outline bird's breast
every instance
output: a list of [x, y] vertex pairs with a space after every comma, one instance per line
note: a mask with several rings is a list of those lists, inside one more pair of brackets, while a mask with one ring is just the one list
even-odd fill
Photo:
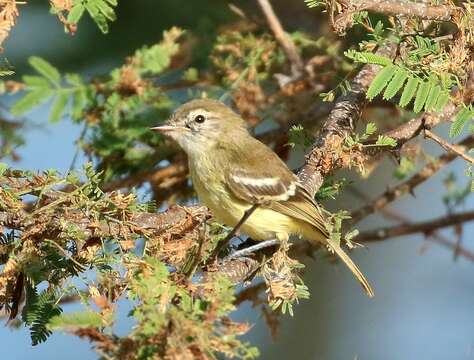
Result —
[[[193, 185], [199, 198], [211, 211], [216, 219], [220, 222], [231, 227], [236, 225], [240, 220], [244, 214], [244, 212], [253, 205], [236, 197], [230, 191], [225, 182], [225, 170], [216, 168], [202, 159], [202, 161], [197, 161], [190, 162], [189, 166]], [[264, 240], [274, 238], [277, 233], [287, 233], [295, 221], [285, 215], [266, 208], [257, 208], [254, 212], [247, 220], [242, 227], [242, 231], [251, 237], [255, 240]]]

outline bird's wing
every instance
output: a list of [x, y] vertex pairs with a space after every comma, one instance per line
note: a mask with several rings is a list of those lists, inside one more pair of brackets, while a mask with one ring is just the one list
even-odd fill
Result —
[[298, 219], [313, 225], [321, 234], [326, 239], [330, 237], [325, 225], [326, 222], [325, 217], [318, 205], [301, 185], [297, 182], [295, 194], [285, 201], [275, 201], [270, 203], [269, 207], [276, 211]]
[[310, 224], [315, 228], [314, 238], [308, 241], [320, 241], [330, 247], [350, 269], [371, 298], [374, 294], [370, 285], [362, 273], [340, 246], [329, 239], [329, 234], [325, 224], [326, 220], [318, 205], [304, 188], [298, 183], [298, 179], [274, 153], [263, 148], [257, 144], [252, 150], [244, 152], [246, 156], [238, 161], [239, 166], [226, 171], [227, 183], [231, 191], [236, 197], [253, 204], [261, 204], [261, 206], [268, 207], [278, 212]]
[[[272, 151], [263, 144], [252, 138], [243, 145], [244, 149], [233, 154], [235, 158], [232, 162], [233, 168], [225, 168], [226, 182], [231, 191], [236, 197], [252, 204], [256, 203], [313, 225], [320, 231], [323, 237], [329, 236], [324, 224], [324, 216], [315, 201], [299, 183], [296, 175], [291, 172], [283, 161]], [[242, 146], [240, 143], [235, 146]]]
[[271, 150], [256, 139], [250, 138], [244, 144], [240, 143], [236, 146], [246, 147], [240, 151], [233, 154], [235, 158], [231, 165], [225, 169], [226, 181], [230, 189], [236, 197], [254, 204], [261, 204], [273, 201], [283, 201], [288, 199], [296, 193], [297, 181], [297, 177], [289, 170], [284, 162]]
[[239, 167], [232, 169], [227, 173], [227, 183], [230, 189], [236, 197], [254, 204], [256, 203], [261, 204], [276, 201], [283, 201], [288, 199], [295, 194], [296, 188], [296, 179], [292, 176], [280, 176], [277, 174], [271, 174], [264, 171], [253, 171]]

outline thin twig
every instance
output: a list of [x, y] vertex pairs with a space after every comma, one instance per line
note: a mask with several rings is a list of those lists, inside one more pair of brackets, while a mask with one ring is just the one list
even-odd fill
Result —
[[353, 239], [356, 242], [368, 242], [384, 240], [390, 238], [416, 233], [430, 234], [438, 229], [455, 225], [474, 220], [474, 211], [465, 212], [465, 213], [447, 215], [438, 218], [423, 222], [409, 224], [405, 224], [389, 227], [385, 227], [361, 233]]
[[460, 150], [458, 146], [454, 146], [431, 131], [429, 130], [425, 130], [424, 133], [425, 133], [425, 137], [429, 138], [436, 142], [442, 147], [446, 150], [455, 154], [461, 157], [472, 164], [473, 162], [474, 164], [474, 158], [466, 154], [461, 150]]
[[[378, 197], [352, 213], [352, 223], [356, 223], [370, 214], [381, 209], [391, 202], [408, 193], [412, 193], [415, 188], [433, 175], [442, 168], [457, 158], [457, 154], [447, 153], [441, 156], [437, 159], [427, 164], [416, 174], [409, 179], [399, 184], [392, 188], [388, 189]], [[469, 147], [474, 146], [474, 136], [469, 136], [457, 145]]]
[[[438, 232], [434, 232], [426, 239], [440, 244], [454, 250], [456, 254], [463, 256], [469, 260], [474, 261], [474, 254], [463, 247], [456, 243], [453, 243], [440, 233]], [[386, 208], [379, 209], [383, 216], [387, 219], [393, 220], [401, 224], [412, 224], [408, 217], [402, 214], [395, 210]], [[347, 188], [355, 195], [366, 202], [369, 202], [370, 200], [368, 196], [357, 188], [351, 186]]]
[[299, 77], [303, 73], [304, 69], [304, 64], [298, 52], [296, 47], [293, 42], [289, 36], [284, 30], [282, 26], [269, 1], [270, 0], [257, 0], [260, 7], [276, 39], [281, 46], [291, 64], [292, 72], [295, 77]]

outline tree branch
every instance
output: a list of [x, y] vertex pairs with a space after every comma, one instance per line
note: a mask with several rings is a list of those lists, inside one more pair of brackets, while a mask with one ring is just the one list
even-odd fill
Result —
[[289, 36], [284, 30], [269, 1], [270, 0], [257, 0], [260, 7], [276, 39], [281, 46], [291, 64], [292, 73], [294, 77], [299, 77], [303, 73], [304, 69], [304, 64], [300, 56], [296, 47], [293, 42]]
[[454, 146], [431, 131], [429, 130], [425, 130], [425, 137], [429, 138], [436, 142], [447, 151], [457, 155], [461, 157], [472, 164], [474, 163], [474, 158], [468, 155], [463, 152], [463, 148], [462, 151], [459, 146]]
[[[379, 65], [368, 64], [363, 67], [353, 80], [351, 84], [351, 90], [345, 95], [340, 96], [337, 100], [334, 107], [329, 116], [323, 125], [322, 130], [310, 153], [306, 157], [305, 164], [299, 172], [298, 175], [301, 181], [312, 196], [316, 194], [323, 182], [324, 176], [336, 168], [342, 166], [342, 160], [339, 155], [343, 143], [346, 137], [352, 133], [362, 110], [367, 101], [365, 95], [366, 91], [380, 69]], [[395, 50], [394, 45], [389, 46], [378, 50], [376, 54], [390, 56]]]
[[428, 235], [438, 229], [455, 225], [474, 220], [474, 211], [458, 214], [454, 214], [419, 223], [405, 224], [377, 229], [362, 233], [354, 238], [354, 242], [368, 242], [384, 240], [388, 238], [397, 237], [420, 232]]
[[451, 20], [456, 11], [456, 7], [445, 5], [432, 5], [428, 3], [395, 0], [397, 1], [389, 0], [363, 0], [359, 2], [353, 2], [352, 5], [356, 7], [357, 11], [368, 10], [385, 14], [390, 15], [410, 17], [417, 17], [426, 20], [449, 21]]
[[[457, 158], [457, 154], [451, 153], [446, 153], [439, 157], [438, 159], [427, 164], [416, 174], [406, 181], [401, 183], [390, 189], [388, 189], [376, 199], [370, 202], [352, 213], [352, 223], [356, 223], [370, 214], [381, 209], [391, 202], [408, 193], [412, 193], [415, 187], [416, 187], [428, 179], [435, 173], [448, 164]], [[474, 136], [469, 136], [457, 145], [460, 146], [470, 147], [474, 146]]]

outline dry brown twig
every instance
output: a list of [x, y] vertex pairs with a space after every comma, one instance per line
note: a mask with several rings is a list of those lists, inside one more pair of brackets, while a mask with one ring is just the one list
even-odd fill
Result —
[[474, 220], [474, 211], [470, 211], [464, 213], [456, 214], [452, 214], [423, 222], [403, 224], [395, 226], [381, 228], [365, 232], [360, 234], [354, 238], [354, 241], [363, 243], [367, 242], [378, 241], [390, 238], [407, 235], [415, 233], [423, 233], [428, 235], [441, 228], [455, 225]]
[[429, 130], [425, 130], [424, 133], [426, 138], [430, 138], [431, 139], [437, 143], [446, 150], [461, 157], [467, 161], [472, 164], [474, 163], [474, 158], [464, 153], [464, 147], [455, 146], [449, 143], [431, 131]]
[[[447, 247], [452, 250], [457, 254], [462, 256], [471, 261], [474, 261], [474, 253], [461, 246], [460, 244], [452, 242], [443, 235], [438, 232], [440, 231], [436, 231], [430, 234], [425, 238], [428, 240]], [[387, 219], [395, 221], [401, 225], [410, 224], [412, 223], [409, 218], [398, 212], [398, 211], [387, 208], [382, 207], [379, 212]], [[369, 203], [370, 199], [368, 196], [357, 188], [353, 187], [347, 188], [355, 195], [364, 201]]]
[[274, 11], [269, 1], [270, 0], [257, 0], [260, 7], [276, 39], [279, 43], [286, 55], [291, 64], [292, 74], [293, 72], [293, 77], [297, 78], [303, 74], [304, 68], [304, 64], [300, 56], [296, 47], [292, 41], [289, 36], [284, 30], [282, 26], [280, 21]]
[[[456, 159], [458, 154], [449, 152], [442, 155], [437, 159], [427, 164], [416, 174], [407, 180], [393, 187], [388, 189], [374, 200], [365, 205], [351, 214], [352, 218], [352, 223], [356, 223], [372, 213], [380, 210], [388, 204], [406, 194], [412, 193], [416, 187], [428, 179], [445, 166]], [[469, 147], [474, 147], [474, 136], [470, 136], [459, 143], [458, 146]]]
[[[332, 24], [335, 31], [342, 34], [353, 25], [353, 18], [354, 14], [363, 11], [372, 11], [387, 15], [397, 16], [399, 18], [408, 18], [415, 17], [422, 20], [447, 21], [453, 21], [456, 15], [462, 11], [460, 7], [445, 4], [439, 5], [433, 5], [427, 2], [417, 2], [402, 0], [362, 0], [356, 1], [343, 2], [342, 11], [340, 11], [340, 6], [332, 8], [332, 12], [339, 12], [337, 16], [333, 17]], [[335, 2], [333, 4], [340, 4]]]

